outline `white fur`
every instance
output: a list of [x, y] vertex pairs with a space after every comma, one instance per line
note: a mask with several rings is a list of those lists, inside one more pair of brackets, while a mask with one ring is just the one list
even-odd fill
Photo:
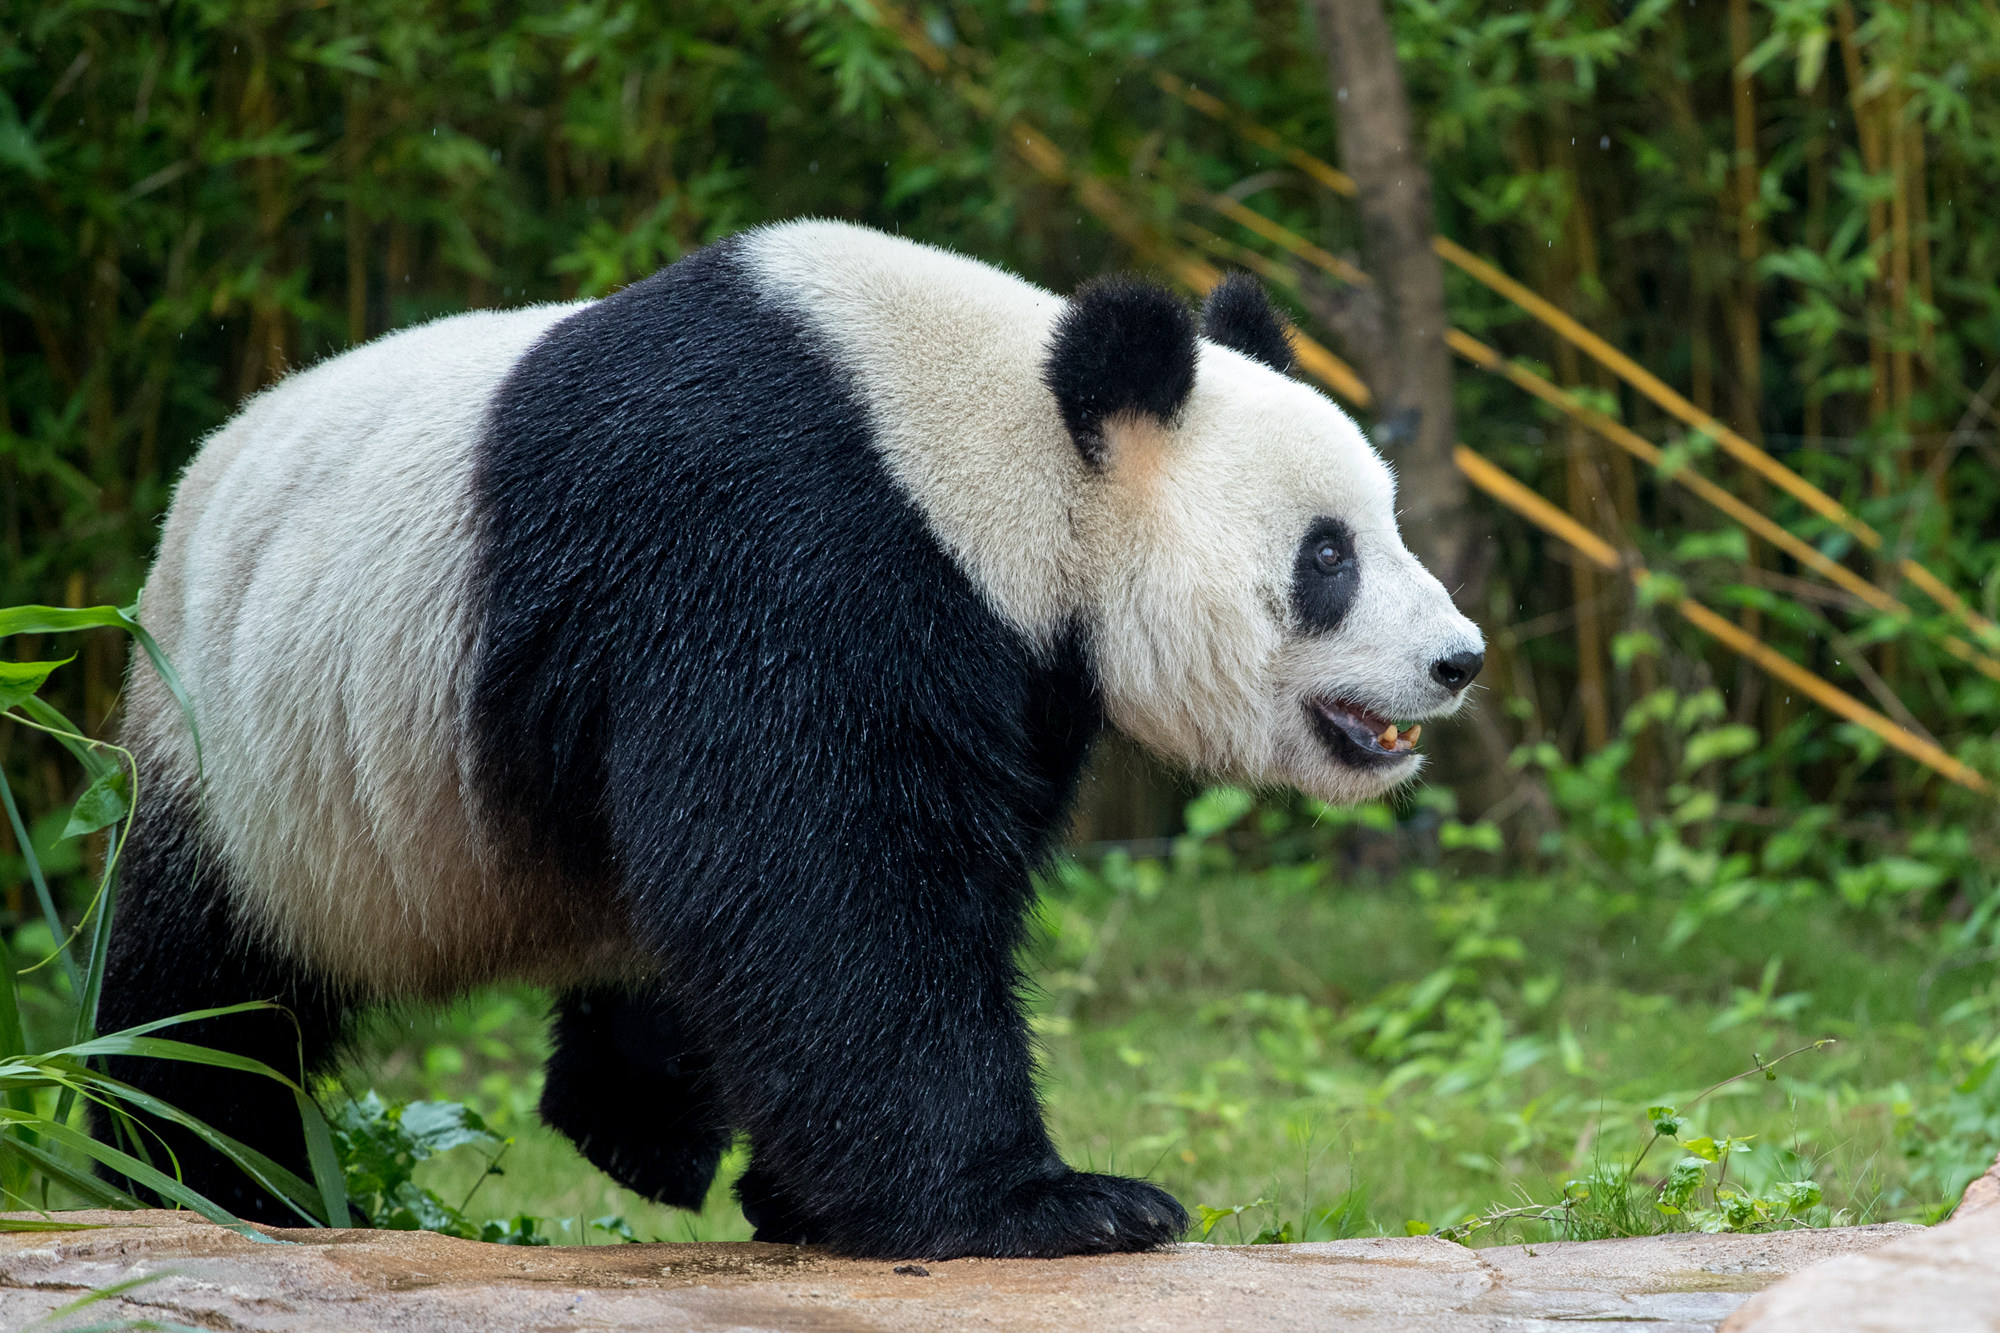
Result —
[[[1350, 419], [1321, 394], [1231, 350], [1203, 341], [1193, 395], [1173, 428], [1128, 421], [1112, 428], [1113, 464], [1101, 474], [1083, 463], [1040, 376], [1062, 299], [971, 259], [845, 224], [803, 221], [754, 232], [747, 251], [767, 293], [803, 317], [856, 378], [889, 468], [1003, 617], [1036, 641], [1049, 642], [1070, 622], [1088, 624], [1108, 712], [1121, 729], [1167, 757], [1239, 782], [1286, 782], [1332, 800], [1362, 800], [1416, 774], [1419, 759], [1361, 773], [1335, 761], [1310, 725], [1305, 702], [1314, 695], [1340, 698], [1401, 721], [1442, 715], [1460, 703], [1428, 675], [1436, 659], [1483, 646], [1479, 633], [1403, 545], [1395, 525], [1393, 476]], [[1332, 635], [1300, 634], [1289, 609], [1293, 562], [1311, 519], [1324, 515], [1343, 519], [1354, 532], [1363, 579], [1349, 614]]]
[[[209, 440], [182, 480], [141, 605], [142, 618], [167, 649], [193, 699], [205, 751], [204, 816], [251, 918], [280, 945], [344, 981], [384, 994], [436, 993], [504, 974], [567, 978], [614, 966], [615, 934], [601, 912], [565, 915], [562, 896], [511, 877], [477, 834], [465, 772], [464, 725], [474, 629], [468, 595], [473, 543], [470, 474], [487, 407], [502, 378], [538, 335], [576, 307], [546, 306], [452, 318], [390, 336], [283, 380]], [[147, 669], [134, 671], [134, 738], [175, 785], [193, 791], [193, 758], [175, 710]]]

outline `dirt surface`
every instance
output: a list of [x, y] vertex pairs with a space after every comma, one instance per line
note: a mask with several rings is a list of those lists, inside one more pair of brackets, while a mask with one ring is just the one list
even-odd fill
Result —
[[1835, 1258], [1776, 1285], [1740, 1309], [1724, 1326], [1725, 1333], [1827, 1333], [1833, 1329], [1860, 1333], [1989, 1333], [2000, 1330], [2000, 1159], [1968, 1188], [1950, 1221], [1871, 1250]]
[[472, 1333], [578, 1330], [918, 1330], [987, 1326], [1006, 1330], [1277, 1329], [1328, 1327], [1361, 1330], [1616, 1329], [1660, 1333], [1713, 1330], [1752, 1293], [1823, 1260], [1850, 1261], [1921, 1230], [1899, 1225], [1733, 1237], [1692, 1235], [1472, 1251], [1434, 1238], [1390, 1238], [1261, 1247], [1180, 1246], [1163, 1253], [1031, 1261], [962, 1260], [918, 1265], [839, 1260], [812, 1250], [750, 1243], [517, 1248], [397, 1231], [270, 1231], [282, 1244], [262, 1243], [178, 1212], [61, 1214], [61, 1220], [104, 1224], [86, 1231], [0, 1234], [0, 1329], [17, 1330], [82, 1295], [134, 1278], [151, 1279], [80, 1313], [77, 1323], [147, 1318], [218, 1330], [431, 1330]]

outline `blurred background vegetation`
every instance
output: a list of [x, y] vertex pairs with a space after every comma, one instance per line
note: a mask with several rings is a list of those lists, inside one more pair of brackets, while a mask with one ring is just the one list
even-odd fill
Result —
[[[2000, 600], [2000, 7], [1991, 0], [1398, 0], [1386, 7], [1442, 234], [1493, 260], [1883, 534], [1875, 552], [1466, 275], [1445, 274], [1452, 322], [1666, 452], [1650, 468], [1493, 374], [1455, 376], [1456, 435], [1653, 577], [1635, 589], [1477, 492], [1455, 493], [1441, 519], [1473, 552], [1450, 576], [1492, 644], [1477, 718], [1428, 735], [1445, 778], [1390, 807], [1335, 813], [1283, 794], [1205, 793], [1114, 738], [1098, 757], [1069, 857], [1049, 876], [1035, 957], [1052, 1114], [1073, 1160], [1156, 1173], [1190, 1203], [1227, 1209], [1216, 1238], [1449, 1225], [1496, 1201], [1557, 1205], [1643, 1145], [1662, 1105], [1822, 1035], [1841, 1040], [1705, 1101], [1680, 1138], [1752, 1136], [1733, 1169], [1759, 1199], [1806, 1178], [1820, 1191], [1787, 1218], [1936, 1217], [2000, 1140], [2000, 916], [1994, 799], [1909, 760], [1668, 614], [1683, 592], [1987, 779], [2000, 778], [2000, 684], [1943, 641], [1995, 653]], [[1190, 281], [1191, 260], [1259, 271], [1308, 332], [1373, 376], [1374, 351], [1332, 271], [1370, 258], [1361, 214], [1296, 157], [1176, 93], [1189, 85], [1326, 162], [1350, 164], [1328, 51], [1340, 3], [976, 0], [902, 8], [869, 0], [175, 3], [0, 0], [0, 603], [127, 604], [137, 591], [174, 478], [208, 431], [282, 374], [390, 329], [455, 311], [603, 294], [745, 225], [803, 215], [843, 216], [985, 257], [1060, 291], [1110, 268]], [[347, 1082], [398, 1100], [465, 1099], [514, 1145], [492, 1179], [470, 1130], [417, 1172], [477, 1215], [536, 1214], [570, 1236], [743, 1234], [725, 1195], [696, 1221], [624, 1197], [532, 1122], [543, 998], [512, 992], [382, 1020]], [[78, 781], [44, 739], [0, 721], [0, 758], [73, 912], [94, 853], [57, 840]], [[1725, 521], [1662, 474], [1690, 467], [1892, 599], [1872, 603]], [[124, 646], [91, 636], [51, 696], [96, 735], [115, 731]], [[22, 964], [47, 952], [16, 846], [0, 833], [1, 918]], [[1647, 1226], [1714, 1224], [1724, 1199], [1670, 1213], [1672, 1153], [1647, 1158]], [[64, 980], [24, 978], [28, 1023], [66, 1023]], [[1397, 422], [1361, 414], [1408, 477], [1422, 471]], [[1906, 585], [1906, 559], [1934, 573], [1971, 614]]]

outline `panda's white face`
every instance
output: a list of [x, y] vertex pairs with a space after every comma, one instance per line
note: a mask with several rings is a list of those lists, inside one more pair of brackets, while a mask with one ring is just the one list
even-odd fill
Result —
[[1246, 783], [1287, 783], [1332, 802], [1367, 800], [1416, 775], [1423, 762], [1404, 728], [1457, 711], [1484, 649], [1480, 633], [1403, 544], [1395, 521], [1393, 475], [1353, 422], [1319, 393], [1229, 349], [1203, 342], [1193, 391], [1171, 425], [1137, 414], [1114, 420], [1104, 430], [1107, 457], [1095, 501], [1078, 514], [1089, 555], [1093, 656], [1108, 711], [1117, 726], [1153, 748], [1212, 775]]

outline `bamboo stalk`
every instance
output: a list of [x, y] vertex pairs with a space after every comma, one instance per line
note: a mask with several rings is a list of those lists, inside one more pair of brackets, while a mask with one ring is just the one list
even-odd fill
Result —
[[[1447, 341], [1455, 352], [1482, 369], [1501, 375], [1527, 392], [1569, 414], [1612, 443], [1653, 468], [1661, 479], [1682, 485], [1730, 519], [1878, 611], [1913, 618], [1913, 609], [1889, 592], [1825, 554], [1717, 484], [1685, 466], [1667, 467], [1663, 451], [1625, 425], [1586, 405], [1547, 379], [1501, 355], [1497, 350], [1457, 329], [1447, 331]], [[1947, 635], [1938, 640], [1946, 650], [1993, 679], [2000, 680], [2000, 660], [1985, 654], [1960, 637]]]
[[[1566, 107], [1557, 98], [1545, 112], [1547, 136], [1542, 166], [1570, 185], [1560, 242], [1546, 250], [1541, 285], [1565, 311], [1579, 310], [1579, 283], [1595, 273], [1595, 255], [1590, 228], [1582, 213], [1586, 206], [1575, 161]], [[1599, 571], [1588, 562], [1573, 562], [1570, 571], [1577, 707], [1581, 714], [1585, 750], [1596, 752], [1609, 741], [1611, 726], [1604, 621]], [[1595, 530], [1600, 501], [1601, 482], [1592, 437], [1575, 418], [1567, 418], [1563, 432], [1564, 470], [1564, 503], [1568, 513], [1581, 526]], [[1552, 349], [1560, 382], [1573, 386], [1580, 383], [1580, 366], [1575, 346], [1558, 337]], [[1517, 146], [1517, 169], [1536, 170], [1531, 154], [1532, 140], [1524, 137]], [[1551, 84], [1561, 76], [1556, 59], [1543, 57], [1542, 78]]]
[[347, 92], [343, 150], [343, 160], [347, 178], [347, 193], [343, 219], [346, 251], [347, 336], [350, 345], [357, 345], [367, 339], [367, 244], [368, 224], [361, 200], [364, 157], [366, 148], [365, 129], [367, 103], [359, 76], [351, 76]]
[[[1873, 107], [1865, 91], [1867, 78], [1856, 36], [1855, 17], [1849, 0], [1840, 0], [1833, 9], [1860, 153], [1865, 171], [1874, 176], [1883, 170], [1883, 152]], [[1889, 360], [1885, 341], [1881, 282], [1870, 283], [1867, 307], [1867, 335], [1871, 372], [1870, 404], [1872, 418], [1879, 419], [1889, 411]], [[1867, 211], [1870, 253], [1879, 252], [1888, 226], [1886, 209], [1880, 200], [1870, 200]]]
[[1913, 372], [1913, 340], [1910, 327], [1911, 233], [1909, 190], [1908, 137], [1901, 122], [1901, 92], [1897, 88], [1887, 95], [1883, 115], [1889, 147], [1888, 167], [1891, 177], [1889, 274], [1885, 289], [1890, 325], [1889, 331], [1890, 399], [1899, 435], [1907, 434], [1914, 389]]
[[[1758, 315], [1759, 197], [1755, 82], [1743, 65], [1751, 51], [1753, 34], [1749, 0], [1729, 0], [1734, 158], [1733, 185], [1738, 262], [1730, 310], [1736, 370], [1733, 400], [1736, 429], [1747, 439], [1761, 447], [1760, 413], [1762, 397], [1761, 327]], [[1745, 721], [1756, 712], [1756, 678], [1740, 676], [1736, 716]], [[1756, 472], [1744, 469], [1743, 490], [1751, 505], [1761, 508], [1768, 502], [1764, 481]], [[1761, 629], [1761, 615], [1754, 605], [1739, 608], [1738, 623], [1745, 632], [1755, 637]], [[1765, 564], [1763, 546], [1753, 537], [1746, 548], [1746, 564], [1757, 569]]]

